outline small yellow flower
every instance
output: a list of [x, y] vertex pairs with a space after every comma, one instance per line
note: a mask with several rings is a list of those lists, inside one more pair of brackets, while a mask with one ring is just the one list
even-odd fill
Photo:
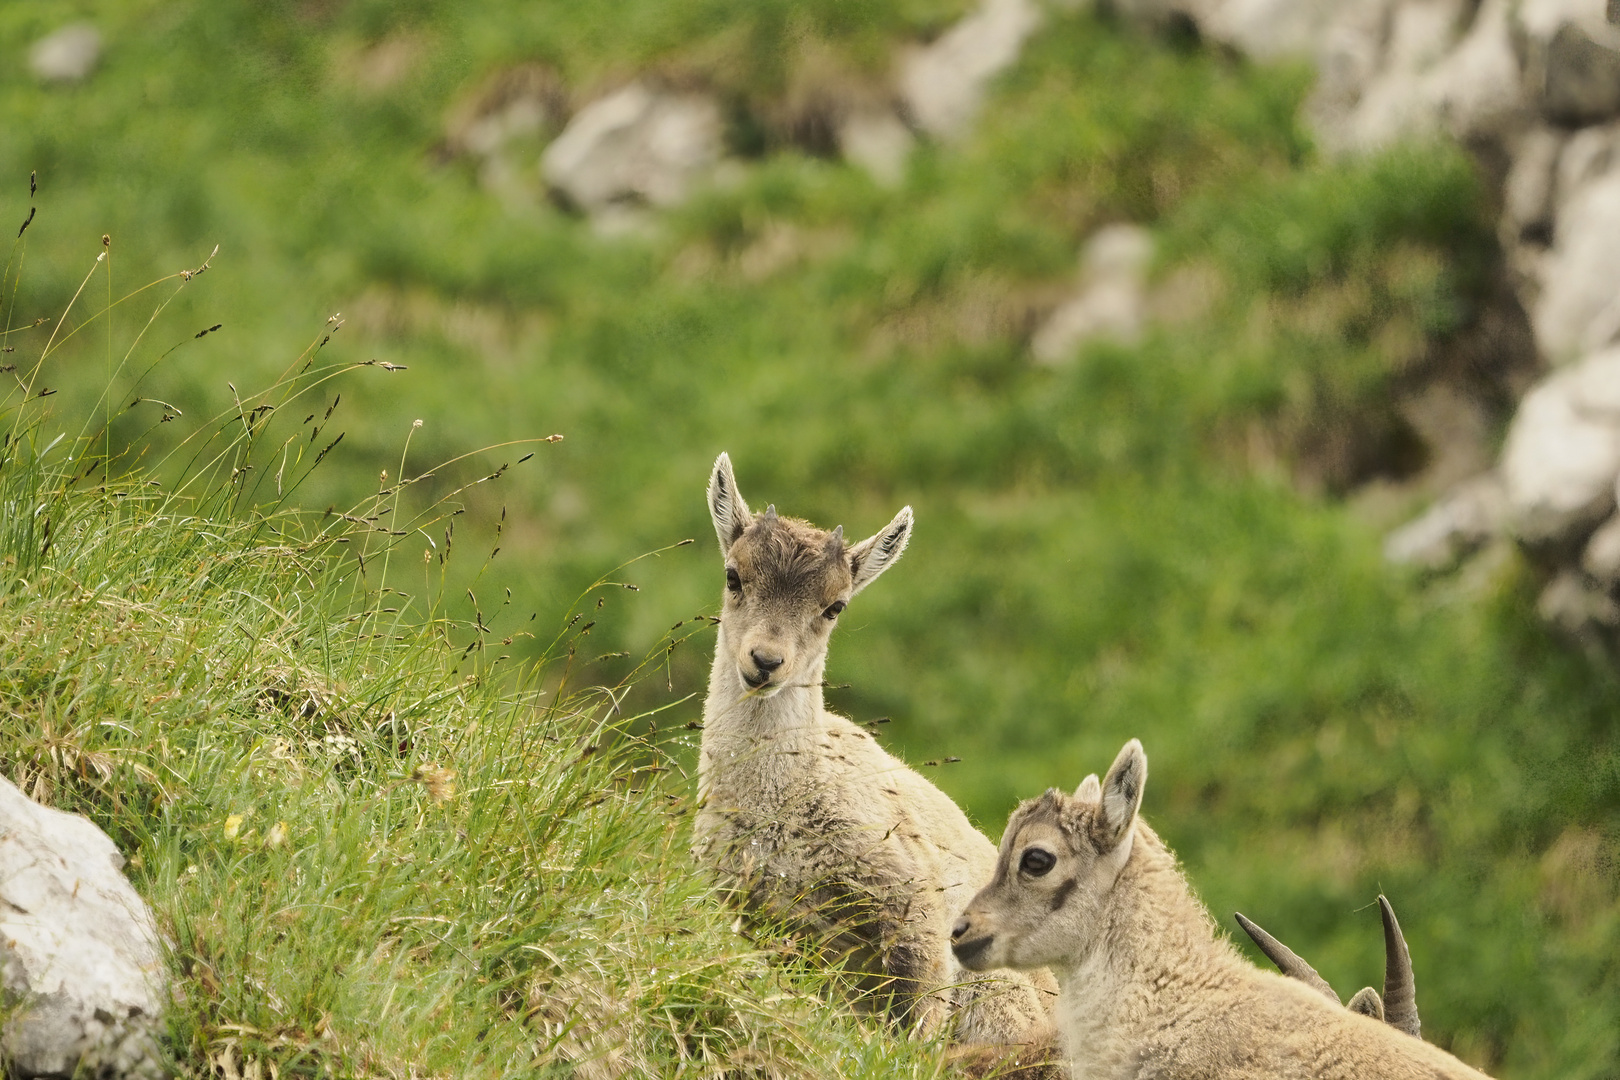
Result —
[[455, 782], [457, 773], [453, 770], [441, 767], [436, 764], [421, 764], [416, 766], [411, 775], [412, 780], [423, 785], [432, 800], [436, 803], [442, 804], [454, 796], [456, 791]]
[[223, 829], [224, 838], [229, 841], [233, 841], [238, 838], [243, 820], [243, 814], [233, 814], [226, 817]]
[[269, 831], [266, 837], [266, 845], [271, 848], [278, 848], [287, 842], [289, 832], [287, 823], [279, 820]]

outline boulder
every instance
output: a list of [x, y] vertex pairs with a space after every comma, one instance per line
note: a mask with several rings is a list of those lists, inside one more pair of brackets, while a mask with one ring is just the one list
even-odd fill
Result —
[[1345, 7], [1344, 0], [1226, 0], [1207, 13], [1198, 27], [1204, 36], [1255, 60], [1266, 62], [1289, 58], [1311, 58], [1320, 47], [1324, 36], [1342, 15]]
[[29, 54], [30, 68], [39, 79], [46, 82], [78, 82], [87, 77], [97, 64], [102, 50], [102, 40], [99, 31], [91, 23], [75, 23], [62, 28], [35, 43]]
[[1558, 572], [1545, 587], [1537, 600], [1537, 613], [1544, 621], [1578, 640], [1593, 641], [1594, 631], [1611, 630], [1620, 626], [1620, 606], [1606, 593], [1592, 586], [1576, 571], [1568, 569]]
[[1566, 134], [1543, 124], [1527, 130], [1511, 148], [1512, 160], [1503, 188], [1503, 212], [1500, 234], [1505, 246], [1528, 241], [1544, 243], [1552, 237], [1555, 187], [1557, 169]]
[[1620, 584], [1620, 513], [1611, 517], [1593, 533], [1582, 553], [1581, 568], [1585, 573], [1605, 587], [1611, 589]]
[[694, 185], [720, 162], [724, 149], [722, 113], [715, 100], [703, 94], [662, 92], [638, 80], [583, 107], [544, 152], [541, 163], [542, 176], [552, 188], [576, 206], [590, 213], [639, 202], [665, 208], [683, 201]]
[[1458, 485], [1440, 499], [1423, 515], [1391, 533], [1384, 543], [1384, 557], [1392, 563], [1442, 571], [1502, 532], [1508, 517], [1507, 493], [1501, 477], [1495, 473], [1488, 473]]
[[1615, 484], [1620, 475], [1620, 349], [1610, 349], [1547, 377], [1526, 395], [1512, 421], [1499, 465], [1506, 488], [1510, 526], [1520, 540], [1535, 545], [1578, 539], [1609, 515], [1615, 505]]
[[872, 108], [852, 111], [840, 119], [836, 134], [840, 154], [846, 160], [863, 169], [882, 185], [890, 187], [898, 186], [904, 177], [906, 163], [915, 140], [909, 128], [889, 109]]
[[[1556, 364], [1601, 349], [1620, 338], [1620, 197], [1620, 168], [1612, 167], [1594, 179], [1578, 185], [1566, 184], [1566, 177], [1577, 171], [1565, 166], [1573, 151], [1585, 149], [1589, 140], [1572, 138], [1560, 158], [1559, 178], [1560, 200], [1554, 223], [1553, 245], [1541, 267], [1540, 293], [1530, 312], [1538, 346], [1543, 355]], [[1563, 194], [1568, 185], [1576, 187], [1572, 194]]]
[[1516, 13], [1518, 34], [1523, 43], [1527, 87], [1538, 97], [1543, 114], [1553, 122], [1569, 125], [1597, 122], [1620, 114], [1620, 29], [1606, 20], [1605, 0], [1523, 0]]
[[121, 873], [124, 860], [106, 834], [84, 818], [38, 805], [0, 777], [0, 978], [7, 1006], [0, 1044], [14, 1074], [25, 1077], [160, 1077], [166, 1075], [155, 1037], [163, 1003], [161, 951], [152, 914]]
[[1427, 103], [1437, 110], [1449, 132], [1464, 141], [1505, 140], [1527, 127], [1532, 112], [1522, 87], [1518, 57], [1513, 44], [1508, 0], [1484, 0], [1465, 34], [1455, 48], [1432, 68], [1424, 80], [1423, 94]]
[[1031, 352], [1036, 362], [1049, 365], [1069, 361], [1082, 343], [1099, 338], [1131, 343], [1140, 338], [1146, 306], [1145, 278], [1154, 250], [1151, 234], [1139, 225], [1117, 224], [1103, 227], [1088, 240], [1081, 254], [1080, 286], [1075, 295], [1058, 307], [1038, 329], [1031, 340]]
[[937, 138], [949, 140], [964, 135], [980, 109], [993, 79], [1015, 64], [1027, 39], [1043, 21], [1043, 10], [1036, 0], [983, 0], [979, 7], [929, 45], [909, 50], [902, 58], [898, 84], [901, 99], [912, 121], [922, 131]]
[[[1329, 149], [1361, 153], [1374, 151], [1409, 138], [1426, 136], [1440, 129], [1448, 106], [1459, 113], [1491, 109], [1491, 104], [1476, 102], [1477, 90], [1465, 84], [1466, 70], [1490, 50], [1477, 46], [1458, 59], [1451, 54], [1470, 12], [1462, 0], [1411, 0], [1405, 3], [1349, 7], [1325, 42], [1322, 63], [1325, 77], [1312, 101], [1311, 116]], [[1328, 72], [1333, 70], [1335, 82], [1328, 80]]]

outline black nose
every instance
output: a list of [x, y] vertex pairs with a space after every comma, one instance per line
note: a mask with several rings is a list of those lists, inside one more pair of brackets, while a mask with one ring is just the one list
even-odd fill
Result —
[[966, 916], [962, 916], [956, 921], [953, 927], [951, 936], [953, 941], [959, 940], [970, 929], [970, 922]]
[[782, 657], [762, 653], [757, 650], [751, 650], [750, 656], [757, 668], [764, 674], [769, 674], [781, 667], [784, 662]]

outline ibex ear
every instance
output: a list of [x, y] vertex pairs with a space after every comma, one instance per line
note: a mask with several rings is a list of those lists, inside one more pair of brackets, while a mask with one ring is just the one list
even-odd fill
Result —
[[1147, 761], [1139, 740], [1133, 738], [1122, 748], [1101, 784], [1101, 809], [1095, 820], [1093, 838], [1102, 854], [1120, 847], [1131, 837], [1142, 797], [1147, 773]]
[[905, 506], [884, 529], [850, 548], [847, 554], [853, 576], [852, 595], [860, 592], [898, 559], [908, 545], [913, 523], [913, 513], [910, 506]]
[[723, 556], [729, 554], [730, 548], [751, 522], [752, 517], [748, 507], [737, 488], [733, 468], [727, 453], [722, 452], [715, 462], [707, 491], [708, 504]]
[[1101, 786], [1097, 774], [1093, 773], [1086, 777], [1075, 791], [1074, 798], [1078, 801], [1089, 803], [1100, 803], [1102, 796]]

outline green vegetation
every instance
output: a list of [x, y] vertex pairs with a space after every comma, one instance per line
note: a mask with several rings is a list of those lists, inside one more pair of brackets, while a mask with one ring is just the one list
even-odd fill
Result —
[[[49, 441], [36, 407], [11, 400], [0, 470], [0, 705], [3, 770], [36, 799], [93, 815], [129, 855], [129, 872], [158, 915], [179, 991], [169, 1018], [173, 1050], [187, 1075], [375, 1076], [660, 1075], [691, 1068], [718, 1075], [936, 1076], [941, 1049], [897, 1040], [879, 1024], [824, 1007], [828, 977], [739, 936], [686, 854], [690, 791], [657, 781], [670, 762], [652, 742], [628, 738], [618, 705], [623, 688], [574, 689], [568, 673], [591, 640], [577, 617], [547, 647], [547, 661], [510, 679], [480, 645], [532, 629], [507, 603], [464, 626], [441, 617], [445, 562], [434, 558], [410, 591], [381, 584], [416, 578], [397, 542], [366, 520], [396, 521], [398, 487], [382, 492], [346, 518], [261, 507], [245, 511], [239, 477], [273, 422], [245, 434], [230, 416], [197, 455], [218, 469], [189, 471], [167, 489], [96, 454], [97, 441]], [[443, 528], [459, 509], [445, 502], [411, 526]], [[616, 585], [603, 581], [582, 596], [581, 613], [599, 609]], [[291, 410], [330, 367], [276, 396]], [[317, 449], [292, 459], [288, 479], [301, 478]]]
[[[1391, 393], [1471, 327], [1488, 286], [1491, 232], [1471, 166], [1454, 147], [1411, 148], [1357, 164], [1319, 161], [1295, 121], [1309, 73], [1255, 68], [1074, 14], [1044, 30], [963, 146], [922, 148], [894, 191], [795, 142], [787, 115], [804, 83], [878, 78], [894, 45], [948, 23], [960, 3], [391, 4], [89, 4], [110, 43], [103, 68], [81, 88], [41, 89], [17, 62], [0, 71], [0, 192], [21, 219], [29, 169], [43, 185], [19, 287], [2, 298], [10, 328], [65, 311], [109, 232], [114, 246], [73, 311], [97, 312], [132, 286], [221, 254], [171, 302], [120, 372], [110, 375], [153, 308], [146, 293], [67, 337], [41, 371], [65, 418], [89, 413], [112, 377], [112, 446], [149, 434], [151, 474], [175, 489], [175, 442], [206, 416], [236, 417], [231, 389], [269, 385], [340, 310], [321, 364], [391, 363], [348, 375], [326, 433], [347, 438], [286, 504], [313, 508], [295, 543], [315, 543], [325, 508], [385, 499], [442, 546], [441, 498], [480, 473], [445, 470], [392, 495], [377, 490], [484, 445], [565, 433], [527, 465], [456, 496], [466, 531], [501, 554], [415, 580], [352, 577], [353, 560], [317, 547], [292, 560], [256, 516], [278, 506], [260, 456], [251, 495], [186, 513], [214, 521], [219, 540], [155, 503], [72, 496], [78, 548], [7, 528], [6, 770], [42, 759], [42, 718], [156, 771], [169, 796], [126, 773], [59, 789], [144, 854], [137, 880], [204, 964], [292, 981], [274, 993], [298, 1018], [276, 1020], [270, 998], [188, 967], [192, 1037], [217, 1049], [232, 1024], [288, 1033], [276, 1060], [324, 1050], [362, 1071], [514, 1069], [538, 1046], [536, 1028], [458, 1019], [455, 1042], [432, 1042], [449, 1016], [510, 1016], [537, 977], [530, 945], [566, 941], [603, 960], [617, 1001], [657, 1032], [725, 1031], [724, 1054], [754, 1039], [749, 1003], [805, 985], [747, 952], [685, 866], [680, 823], [658, 811], [693, 792], [679, 770], [614, 788], [625, 759], [548, 756], [536, 740], [550, 723], [589, 746], [601, 701], [558, 702], [553, 675], [502, 680], [488, 650], [458, 657], [511, 588], [510, 633], [555, 622], [577, 595], [629, 558], [697, 538], [625, 572], [580, 656], [658, 654], [626, 701], [669, 732], [696, 716], [709, 639], [663, 651], [667, 627], [713, 608], [720, 582], [700, 492], [716, 451], [730, 450], [749, 499], [864, 535], [909, 501], [919, 529], [905, 562], [852, 608], [832, 649], [833, 705], [858, 717], [892, 716], [887, 737], [914, 762], [960, 755], [936, 777], [994, 836], [1013, 800], [1104, 767], [1125, 737], [1141, 736], [1154, 766], [1147, 809], [1219, 916], [1240, 907], [1305, 954], [1344, 991], [1378, 978], [1377, 889], [1392, 895], [1412, 944], [1427, 1035], [1502, 1077], [1613, 1077], [1620, 1061], [1620, 768], [1613, 675], [1548, 637], [1532, 614], [1533, 571], [1495, 549], [1455, 578], [1413, 578], [1380, 562], [1381, 518], [1342, 496], [1366, 478], [1421, 468]], [[580, 100], [640, 69], [717, 87], [748, 163], [740, 180], [665, 217], [652, 235], [608, 240], [541, 199], [531, 170], [516, 190], [484, 191], [474, 162], [441, 154], [452, 119], [486, 77], [514, 63], [543, 63]], [[1024, 347], [1035, 316], [1063, 294], [1079, 243], [1099, 223], [1149, 224], [1162, 243], [1154, 293], [1164, 317], [1138, 346], [1092, 345], [1061, 367], [1033, 366]], [[926, 1055], [803, 1006], [772, 1053], [827, 1034], [847, 1075], [920, 1067]], [[616, 795], [531, 839], [540, 791], [497, 786], [536, 769], [556, 788]], [[355, 889], [354, 857], [378, 876], [365, 905], [286, 932], [267, 916]], [[58, 6], [23, 0], [0, 9], [0, 39], [23, 43], [56, 26]], [[274, 701], [276, 672], [350, 701], [318, 721]], [[350, 956], [361, 941], [396, 943], [319, 980], [308, 962], [260, 967], [254, 955]], [[415, 725], [405, 758], [349, 730], [391, 710]], [[449, 761], [463, 797], [436, 809], [409, 770]], [[359, 744], [353, 773], [304, 744], [331, 722]], [[654, 944], [641, 928], [681, 925], [662, 964], [590, 942]], [[329, 383], [276, 419], [284, 438], [334, 402]], [[230, 813], [248, 830], [289, 822], [286, 848], [222, 837]], [[395, 540], [393, 576], [438, 553], [415, 534]], [[633, 659], [586, 665], [572, 682], [626, 684]], [[627, 883], [578, 885], [549, 868], [586, 862]], [[680, 970], [733, 956], [654, 993], [640, 967]], [[368, 80], [384, 48], [409, 75], [381, 89]], [[118, 409], [135, 395], [179, 405], [182, 419], [159, 425], [157, 405]], [[406, 1002], [369, 994], [403, 963]], [[52, 325], [6, 338], [37, 358]], [[646, 1054], [667, 1063], [685, 1041], [661, 1034]], [[382, 642], [351, 640], [386, 606]], [[511, 665], [546, 647], [515, 636]], [[395, 605], [383, 584], [437, 600]]]

